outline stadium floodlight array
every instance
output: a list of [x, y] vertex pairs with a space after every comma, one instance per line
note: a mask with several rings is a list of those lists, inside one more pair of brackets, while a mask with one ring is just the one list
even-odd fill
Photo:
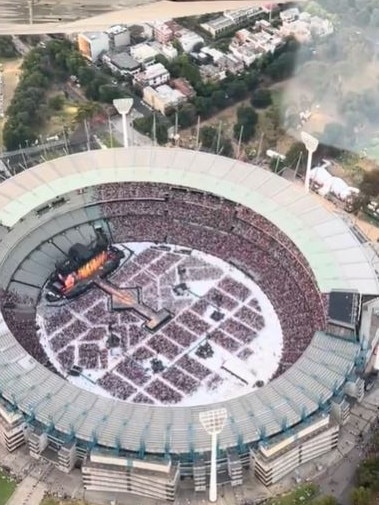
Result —
[[310, 184], [310, 173], [312, 164], [312, 160], [313, 154], [317, 149], [319, 143], [318, 139], [303, 130], [301, 133], [301, 138], [306, 148], [308, 153], [307, 164], [305, 179], [305, 192], [308, 193]]
[[129, 146], [128, 139], [127, 116], [130, 112], [133, 106], [134, 101], [133, 98], [121, 98], [119, 99], [114, 99], [113, 104], [117, 111], [122, 117], [123, 133], [124, 147], [126, 148]]
[[224, 427], [227, 416], [227, 411], [224, 407], [220, 409], [212, 410], [201, 412], [199, 415], [200, 422], [204, 429], [211, 437], [211, 464], [210, 473], [209, 496], [209, 502], [217, 502], [217, 437], [222, 431]]

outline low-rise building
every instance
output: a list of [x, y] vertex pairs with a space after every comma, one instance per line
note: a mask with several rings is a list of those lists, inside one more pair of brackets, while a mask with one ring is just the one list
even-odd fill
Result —
[[158, 111], [164, 115], [168, 112], [174, 109], [186, 101], [186, 97], [180, 90], [172, 88], [166, 84], [159, 86], [155, 89], [149, 86], [143, 89], [143, 98], [144, 102], [155, 110]]
[[110, 45], [109, 39], [108, 35], [104, 32], [88, 32], [84, 33], [80, 33], [77, 38], [78, 49], [81, 54], [87, 59], [92, 62], [97, 61], [103, 53], [109, 51]]
[[196, 94], [195, 90], [194, 89], [188, 81], [184, 78], [180, 77], [180, 78], [173, 79], [170, 83], [171, 86], [179, 91], [188, 99], [189, 99], [193, 98]]
[[130, 54], [133, 58], [141, 63], [147, 64], [145, 63], [153, 62], [155, 58], [159, 53], [154, 47], [147, 43], [141, 43], [130, 47]]
[[237, 27], [246, 21], [261, 14], [261, 13], [266, 11], [266, 9], [261, 7], [249, 7], [240, 9], [225, 11], [222, 16], [212, 19], [207, 22], [200, 25], [203, 29], [209, 33], [215, 38], [220, 36], [224, 33], [230, 31], [233, 27]]
[[167, 60], [171, 61], [177, 57], [178, 55], [178, 51], [171, 43], [163, 44], [160, 43], [156, 41], [155, 41], [150, 44], [154, 49], [155, 49], [159, 52], [158, 53], [165, 57]]
[[162, 44], [166, 44], [174, 39], [174, 31], [169, 27], [167, 23], [162, 22], [158, 22], [153, 24], [153, 36], [156, 41]]
[[216, 66], [211, 64], [200, 66], [199, 69], [202, 80], [203, 81], [207, 83], [208, 82], [217, 82], [222, 80], [226, 78], [226, 71]]
[[202, 29], [211, 34], [214, 38], [218, 37], [224, 33], [232, 29], [235, 25], [233, 20], [224, 16], [220, 16], [200, 25]]
[[157, 63], [147, 67], [144, 71], [137, 73], [134, 77], [134, 83], [138, 85], [142, 88], [148, 86], [155, 87], [166, 83], [170, 80], [170, 75], [167, 69], [161, 63]]
[[199, 44], [204, 44], [204, 38], [192, 31], [186, 30], [182, 30], [180, 34], [176, 34], [177, 39], [180, 43], [182, 47], [184, 52], [188, 54], [189, 53]]
[[293, 7], [285, 10], [280, 13], [279, 16], [282, 21], [288, 23], [292, 22], [298, 19], [300, 15], [300, 11], [297, 7]]
[[310, 26], [306, 21], [296, 20], [291, 22], [283, 22], [282, 27], [281, 25], [280, 32], [283, 37], [287, 37], [292, 36], [297, 40], [302, 43], [309, 42], [312, 38], [311, 29], [310, 31]]
[[133, 58], [126, 52], [120, 52], [122, 53], [110, 54], [104, 55], [102, 59], [105, 65], [107, 65], [113, 73], [119, 73], [124, 76], [131, 75], [135, 75], [141, 71], [141, 63], [137, 61]]

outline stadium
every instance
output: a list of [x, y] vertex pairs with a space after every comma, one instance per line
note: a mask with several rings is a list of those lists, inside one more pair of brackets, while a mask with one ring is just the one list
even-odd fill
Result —
[[[259, 167], [203, 152], [153, 147], [90, 151], [48, 161], [9, 178], [0, 185], [0, 280], [1, 298], [0, 353], [1, 437], [10, 452], [26, 442], [33, 457], [49, 460], [65, 473], [80, 465], [85, 489], [126, 492], [174, 500], [182, 478], [192, 476], [195, 490], [204, 491], [207, 486], [211, 441], [198, 416], [212, 409], [226, 409], [227, 418], [217, 446], [219, 479], [237, 486], [242, 483], [244, 468], [250, 467], [265, 485], [278, 481], [289, 470], [336, 447], [339, 426], [348, 415], [349, 401], [362, 399], [364, 387], [361, 375], [373, 349], [358, 337], [362, 298], [379, 295], [378, 278], [366, 252], [349, 225], [297, 186]], [[303, 453], [299, 459], [297, 443], [301, 439]]]

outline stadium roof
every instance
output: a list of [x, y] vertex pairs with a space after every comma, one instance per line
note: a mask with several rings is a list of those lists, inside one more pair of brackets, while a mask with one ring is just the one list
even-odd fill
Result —
[[[355, 288], [365, 292], [377, 290], [376, 278], [358, 243], [344, 223], [321, 207], [317, 200], [268, 171], [233, 160], [199, 152], [174, 149], [149, 147], [91, 151], [49, 161], [22, 173], [0, 185], [0, 218], [6, 226], [15, 226], [22, 217], [45, 202], [69, 191], [105, 182], [132, 181], [150, 181], [185, 185], [213, 192], [252, 207], [277, 224], [303, 249], [313, 268], [322, 289], [337, 288]], [[104, 446], [136, 451], [143, 449], [151, 453], [184, 453], [210, 450], [210, 438], [200, 424], [199, 413], [210, 408], [205, 405], [192, 407], [140, 405], [103, 397], [76, 387], [50, 371], [27, 354], [0, 317], [0, 394], [28, 416], [67, 435]], [[317, 410], [344, 384], [352, 370], [359, 351], [359, 344], [317, 333], [305, 352], [291, 368], [267, 386], [233, 399], [215, 404], [211, 408], [227, 408], [228, 418], [219, 440], [222, 449], [257, 440], [276, 434], [296, 424]], [[14, 254], [12, 250], [2, 249], [2, 255]], [[20, 224], [24, 234], [29, 231]]]
[[262, 168], [230, 159], [196, 151], [150, 147], [132, 147], [127, 150], [123, 148], [91, 151], [52, 160], [29, 169], [0, 184], [0, 223], [11, 228], [27, 213], [62, 194], [84, 187], [107, 182], [128, 181], [149, 181], [184, 185], [209, 191], [252, 208], [274, 223], [287, 234], [305, 255], [315, 274], [320, 290], [327, 293], [331, 290], [354, 290], [366, 294], [379, 294], [378, 279], [365, 250], [343, 220], [323, 207], [314, 196], [304, 194], [303, 189]]

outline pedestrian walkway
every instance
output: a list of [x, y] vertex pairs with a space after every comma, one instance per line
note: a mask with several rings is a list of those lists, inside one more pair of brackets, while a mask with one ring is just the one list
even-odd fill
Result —
[[39, 505], [43, 498], [47, 489], [45, 483], [38, 481], [35, 477], [28, 476], [18, 485], [15, 491], [8, 501], [6, 505]]

